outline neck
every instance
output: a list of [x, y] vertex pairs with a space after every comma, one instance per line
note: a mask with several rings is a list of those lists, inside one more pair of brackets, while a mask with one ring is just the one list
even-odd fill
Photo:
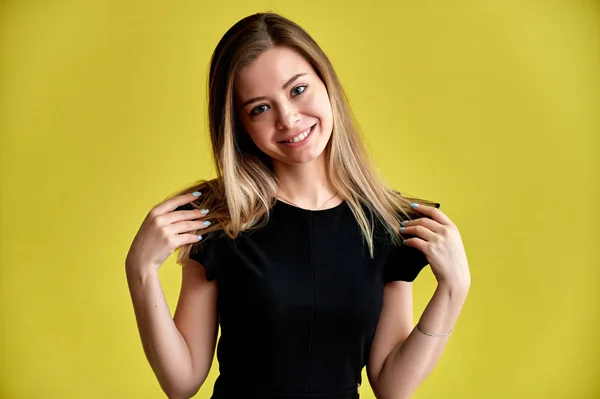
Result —
[[278, 181], [278, 194], [282, 200], [290, 202], [300, 207], [308, 209], [317, 209], [327, 201], [325, 208], [339, 204], [339, 200], [331, 197], [337, 192], [327, 177], [325, 159], [323, 154], [313, 161], [305, 164], [296, 164], [294, 165], [273, 161], [274, 171], [276, 177]]

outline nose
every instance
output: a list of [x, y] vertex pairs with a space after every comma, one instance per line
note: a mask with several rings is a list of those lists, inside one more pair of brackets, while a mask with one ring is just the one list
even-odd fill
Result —
[[295, 106], [288, 104], [286, 105], [280, 106], [280, 111], [276, 122], [276, 126], [278, 130], [284, 129], [291, 130], [300, 119], [300, 117]]

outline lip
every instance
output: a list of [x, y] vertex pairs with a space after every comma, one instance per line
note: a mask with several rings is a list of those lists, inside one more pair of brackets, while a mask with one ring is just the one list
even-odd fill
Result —
[[[299, 142], [295, 143], [290, 143], [286, 141], [281, 141], [278, 143], [291, 147], [298, 147], [303, 145], [307, 142], [308, 142], [314, 132], [315, 128], [316, 128], [316, 124], [315, 124], [311, 126], [308, 136], [303, 140]], [[290, 137], [294, 137], [296, 136], [292, 136]]]

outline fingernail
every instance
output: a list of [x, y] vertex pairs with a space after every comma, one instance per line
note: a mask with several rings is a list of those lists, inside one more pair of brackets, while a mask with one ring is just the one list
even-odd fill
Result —
[[199, 235], [198, 238], [199, 241], [202, 240], [203, 236], [202, 238], [202, 235]]
[[401, 226], [400, 231], [404, 231], [406, 227], [402, 227]]
[[203, 209], [202, 208], [201, 213], [205, 215], [207, 214], [209, 210], [207, 209]]
[[412, 203], [411, 206], [412, 208], [416, 208], [420, 205], [416, 203]]
[[205, 221], [202, 223], [206, 226], [208, 226], [212, 223], [209, 221]]
[[405, 244], [407, 240], [405, 238], [402, 242], [402, 244]]
[[402, 220], [401, 225], [405, 226], [410, 222], [407, 220], [404, 221], [403, 222]]
[[192, 193], [195, 197], [196, 195], [196, 197], [201, 195], [201, 192], [197, 191], [196, 191]]

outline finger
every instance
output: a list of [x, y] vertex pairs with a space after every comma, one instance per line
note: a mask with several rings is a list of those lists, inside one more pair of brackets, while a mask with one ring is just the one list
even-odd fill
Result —
[[167, 226], [168, 229], [170, 225], [171, 226], [175, 226], [178, 222], [195, 221], [201, 221], [206, 220], [209, 216], [209, 209], [194, 209], [192, 210], [178, 210], [162, 215], [156, 217], [157, 223], [162, 226]]
[[408, 226], [400, 231], [403, 236], [409, 235], [420, 238], [426, 241], [432, 241], [437, 234], [425, 226], [421, 225], [414, 225], [412, 226]]
[[406, 239], [402, 241], [402, 245], [415, 248], [419, 250], [424, 254], [426, 250], [426, 246], [427, 242], [417, 237], [412, 237]]
[[189, 204], [185, 204], [176, 208], [174, 211], [169, 214], [172, 218], [170, 219], [171, 223], [181, 220], [185, 220], [203, 218], [209, 213], [209, 209], [204, 208], [200, 209], [195, 208]]
[[165, 228], [165, 233], [168, 234], [182, 235], [182, 234], [196, 231], [205, 229], [209, 227], [213, 222], [209, 220], [198, 220], [194, 221], [184, 221], [172, 224], [166, 227]]
[[425, 227], [433, 232], [437, 233], [441, 233], [445, 227], [440, 223], [427, 217], [418, 217], [420, 218], [413, 219], [409, 221], [408, 220], [404, 222], [403, 226], [408, 227], [416, 226], [420, 225]]
[[158, 215], [162, 215], [166, 213], [174, 211], [177, 207], [186, 205], [198, 199], [202, 192], [196, 191], [196, 192], [179, 195], [171, 198], [156, 206], [153, 210]]
[[413, 203], [415, 204], [411, 204], [411, 207], [420, 213], [429, 217], [434, 220], [443, 225], [451, 225], [452, 221], [439, 209], [433, 206], [423, 205], [424, 204], [419, 204]]
[[197, 234], [178, 234], [176, 240], [176, 244], [177, 248], [187, 244], [193, 244], [204, 239], [204, 238], [201, 234], [195, 235]]

